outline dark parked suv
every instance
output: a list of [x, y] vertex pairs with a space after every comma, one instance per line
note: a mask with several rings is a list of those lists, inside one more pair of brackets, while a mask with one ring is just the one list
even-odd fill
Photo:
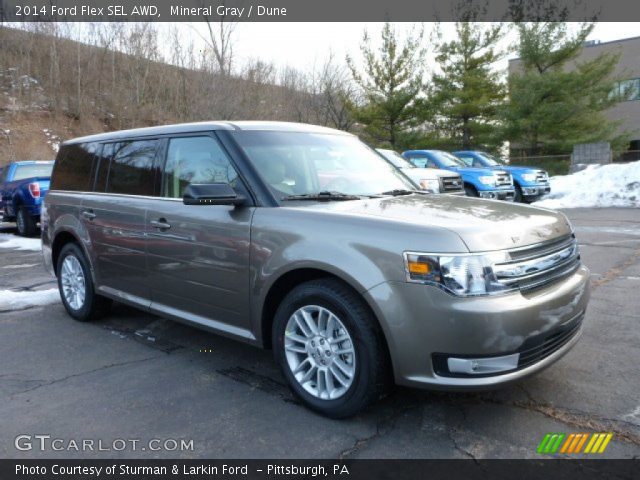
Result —
[[329, 129], [298, 124], [249, 122], [206, 122], [108, 133], [67, 141], [60, 148], [42, 215], [43, 251], [46, 265], [56, 274], [64, 306], [72, 317], [85, 322], [104, 313], [114, 300], [261, 347], [271, 348], [292, 390], [310, 407], [332, 417], [350, 416], [380, 396], [389, 384], [450, 389], [486, 388], [518, 380], [555, 362], [578, 341], [589, 294], [589, 272], [582, 264], [571, 227], [563, 214], [546, 209], [416, 191], [408, 178], [352, 135]]

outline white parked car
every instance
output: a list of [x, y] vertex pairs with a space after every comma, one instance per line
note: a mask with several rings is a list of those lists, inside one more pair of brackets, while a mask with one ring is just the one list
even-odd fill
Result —
[[460, 175], [451, 171], [429, 168], [418, 168], [395, 151], [387, 149], [377, 149], [375, 150], [391, 163], [395, 167], [400, 170], [416, 184], [422, 190], [432, 193], [441, 193], [465, 196], [464, 186]]

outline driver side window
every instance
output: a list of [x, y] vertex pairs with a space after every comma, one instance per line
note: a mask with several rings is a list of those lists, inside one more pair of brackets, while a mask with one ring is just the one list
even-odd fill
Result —
[[427, 163], [429, 163], [427, 159], [423, 157], [409, 157], [409, 161], [414, 165], [419, 168], [426, 168], [428, 167]]
[[478, 162], [479, 163], [476, 159], [472, 158], [474, 157], [461, 155], [457, 157], [460, 158], [466, 165], [467, 166], [478, 166]]
[[171, 198], [181, 198], [188, 184], [201, 184], [224, 183], [236, 186], [238, 176], [228, 157], [216, 140], [209, 136], [188, 137], [174, 138], [170, 140], [164, 172], [163, 181], [163, 196]]
[[428, 159], [427, 158], [425, 167], [427, 168], [431, 168], [438, 169], [439, 167], [437, 163], [433, 160], [432, 159]]

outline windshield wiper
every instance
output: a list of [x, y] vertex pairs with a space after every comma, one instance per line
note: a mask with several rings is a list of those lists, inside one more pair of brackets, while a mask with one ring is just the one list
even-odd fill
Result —
[[281, 199], [284, 201], [309, 200], [312, 201], [337, 201], [360, 200], [361, 197], [354, 195], [345, 194], [340, 192], [326, 191], [322, 191], [317, 193], [305, 194], [289, 195]]
[[387, 192], [382, 192], [381, 195], [401, 196], [405, 195], [418, 194], [424, 195], [428, 193], [420, 190], [396, 189], [394, 189], [394, 190], [386, 191]]

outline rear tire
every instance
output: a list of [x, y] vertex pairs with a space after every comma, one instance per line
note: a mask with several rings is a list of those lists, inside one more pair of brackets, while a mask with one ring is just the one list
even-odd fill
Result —
[[37, 224], [33, 216], [29, 214], [27, 207], [18, 207], [16, 221], [18, 234], [26, 237], [35, 235], [37, 231]]
[[337, 419], [352, 416], [382, 396], [389, 384], [390, 372], [387, 351], [377, 321], [361, 297], [340, 281], [333, 279], [320, 279], [304, 283], [295, 288], [284, 298], [275, 315], [272, 336], [275, 358], [294, 394], [302, 400], [307, 407], [328, 417]]
[[106, 297], [96, 294], [88, 263], [80, 247], [74, 243], [68, 243], [62, 249], [58, 258], [56, 270], [58, 279], [58, 285], [62, 302], [70, 316], [79, 321], [85, 322], [98, 319], [109, 312], [112, 301]]

